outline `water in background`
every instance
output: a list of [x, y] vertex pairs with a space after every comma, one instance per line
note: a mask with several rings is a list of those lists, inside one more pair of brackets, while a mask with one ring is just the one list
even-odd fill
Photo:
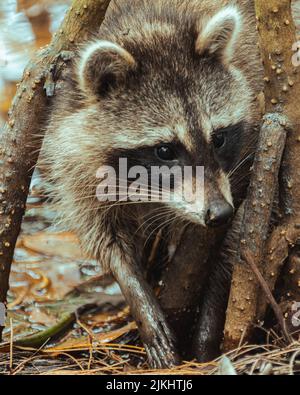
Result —
[[16, 89], [16, 83], [21, 77], [25, 66], [34, 51], [48, 43], [51, 39], [52, 34], [57, 30], [63, 18], [69, 4], [71, 0], [0, 0], [0, 128], [6, 118], [8, 110]]

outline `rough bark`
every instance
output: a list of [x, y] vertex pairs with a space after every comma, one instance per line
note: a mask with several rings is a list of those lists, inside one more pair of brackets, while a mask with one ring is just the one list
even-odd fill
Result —
[[281, 194], [285, 217], [284, 222], [292, 222], [296, 223], [299, 219], [300, 213], [300, 139], [300, 97], [299, 93], [300, 85], [300, 68], [295, 62], [296, 50], [298, 49], [297, 42], [296, 29], [293, 20], [290, 0], [274, 0], [266, 2], [261, 0], [256, 0], [256, 7], [258, 28], [266, 77], [265, 78], [266, 84], [265, 95], [267, 112], [277, 112], [286, 116], [290, 125], [282, 167], [281, 182]]
[[[72, 57], [72, 50], [81, 42], [98, 29], [104, 18], [110, 0], [74, 0], [59, 30], [54, 36], [50, 45], [42, 49], [27, 66], [9, 112], [9, 119], [1, 132], [0, 153], [0, 303], [6, 304], [6, 298], [8, 287], [10, 269], [16, 241], [19, 234], [32, 174], [37, 161], [42, 142], [44, 128], [51, 100], [54, 95], [63, 89], [60, 78], [64, 70], [68, 67], [69, 61]], [[0, 326], [0, 337], [3, 330]]]
[[[255, 0], [257, 22], [260, 44], [265, 72], [265, 98], [267, 115], [262, 129], [257, 158], [261, 155], [274, 166], [274, 173], [261, 169], [262, 173], [258, 177], [258, 167], [262, 165], [256, 160], [253, 178], [247, 199], [248, 211], [245, 215], [241, 230], [242, 234], [241, 247], [247, 253], [242, 255], [250, 256], [251, 262], [259, 270], [263, 272], [269, 286], [273, 291], [284, 262], [291, 252], [290, 247], [296, 245], [299, 238], [300, 192], [300, 97], [297, 93], [300, 88], [300, 80], [299, 69], [293, 63], [294, 52], [296, 40], [296, 31], [292, 16], [290, 0]], [[234, 270], [232, 287], [225, 331], [225, 350], [239, 346], [242, 336], [245, 341], [250, 340], [253, 332], [253, 325], [258, 317], [263, 319], [267, 304], [266, 295], [258, 289], [258, 283], [254, 282], [253, 273], [249, 265], [240, 263], [237, 255], [237, 263]], [[278, 183], [276, 175], [284, 142], [284, 136], [287, 131], [287, 138], [283, 160], [281, 167], [279, 184], [280, 194], [280, 205], [283, 209], [282, 221], [267, 240], [267, 233], [270, 223], [270, 209], [273, 202], [274, 188]], [[258, 209], [257, 203], [266, 205]], [[291, 270], [295, 273], [294, 262]], [[264, 142], [264, 134], [269, 137]], [[290, 260], [294, 261], [292, 252]]]
[[264, 245], [268, 234], [269, 226], [281, 160], [285, 144], [285, 119], [272, 114], [266, 117], [262, 128], [256, 156], [253, 169], [253, 174], [246, 201], [244, 214], [242, 222], [240, 247], [236, 255], [236, 262], [233, 262], [234, 268], [231, 291], [229, 301], [225, 330], [224, 348], [227, 350], [237, 347], [243, 335], [246, 340], [250, 337], [252, 326], [255, 321], [257, 309], [260, 302], [258, 298], [258, 285], [251, 267], [240, 262], [240, 258], [241, 250], [246, 250], [250, 253], [259, 269], [261, 269], [261, 265], [264, 253]]

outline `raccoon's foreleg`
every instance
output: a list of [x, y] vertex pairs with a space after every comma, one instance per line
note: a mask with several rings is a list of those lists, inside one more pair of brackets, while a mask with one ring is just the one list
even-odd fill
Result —
[[224, 266], [216, 263], [205, 291], [205, 298], [200, 310], [200, 318], [195, 332], [194, 343], [194, 349], [198, 361], [203, 363], [211, 361], [220, 355], [220, 348], [223, 337], [223, 331], [225, 322], [225, 318], [231, 282], [230, 268], [229, 266], [227, 271]]
[[223, 337], [223, 333], [231, 284], [233, 266], [237, 260], [240, 242], [240, 229], [244, 212], [244, 204], [242, 204], [237, 213], [233, 222], [232, 226], [229, 230], [222, 245], [220, 252], [217, 257], [214, 257], [213, 267], [205, 290], [203, 294], [204, 298], [200, 308], [200, 315], [194, 338], [194, 348], [198, 362], [208, 362], [219, 356], [221, 351], [220, 348]]
[[179, 358], [176, 351], [174, 335], [168, 325], [161, 309], [151, 288], [144, 278], [141, 269], [137, 264], [132, 262], [132, 258], [123, 254], [122, 251], [114, 249], [110, 262], [110, 268], [121, 289], [139, 329], [140, 335], [146, 349], [150, 365], [154, 368], [160, 369], [169, 367], [179, 363]]

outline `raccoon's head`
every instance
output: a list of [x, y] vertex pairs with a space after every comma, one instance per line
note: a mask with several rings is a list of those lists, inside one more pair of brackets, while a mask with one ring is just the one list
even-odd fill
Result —
[[[145, 33], [135, 32], [106, 40], [96, 40], [83, 51], [77, 68], [79, 85], [86, 99], [85, 108], [78, 113], [77, 119], [88, 138], [80, 143], [87, 152], [90, 148], [100, 164], [111, 165], [117, 168], [120, 158], [128, 158], [129, 166], [142, 166], [149, 171], [154, 166], [180, 167], [204, 167], [204, 198], [192, 203], [186, 201], [179, 190], [173, 187], [173, 199], [169, 204], [177, 213], [191, 221], [204, 225], [217, 226], [227, 223], [233, 214], [236, 194], [232, 190], [231, 177], [238, 173], [239, 163], [245, 159], [241, 155], [241, 147], [247, 143], [252, 113], [253, 94], [242, 71], [235, 66], [235, 59], [242, 26], [242, 16], [236, 7], [226, 7], [212, 16], [188, 17], [177, 26], [170, 21], [156, 23], [146, 29]], [[197, 185], [193, 173], [193, 185]]]

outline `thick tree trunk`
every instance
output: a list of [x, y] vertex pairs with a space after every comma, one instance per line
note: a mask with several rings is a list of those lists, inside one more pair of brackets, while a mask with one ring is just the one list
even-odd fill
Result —
[[[0, 306], [5, 305], [8, 286], [10, 269], [15, 245], [20, 229], [25, 207], [32, 174], [37, 161], [43, 138], [43, 132], [49, 111], [49, 106], [53, 96], [64, 88], [59, 82], [63, 71], [68, 67], [69, 61], [72, 57], [72, 50], [76, 48], [76, 45], [88, 38], [91, 33], [97, 31], [103, 20], [110, 0], [74, 0], [59, 30], [54, 36], [50, 45], [42, 49], [28, 65], [20, 83], [9, 114], [9, 119], [1, 132], [0, 153]], [[0, 327], [0, 338], [2, 331], [2, 327]]]
[[233, 264], [234, 268], [225, 329], [225, 339], [224, 346], [227, 351], [237, 347], [242, 337], [248, 340], [251, 336], [252, 331], [260, 301], [258, 297], [259, 295], [259, 287], [253, 272], [250, 266], [239, 261], [244, 249], [254, 257], [256, 266], [260, 269], [263, 260], [265, 243], [268, 235], [272, 206], [274, 199], [279, 171], [286, 138], [285, 128], [281, 125], [285, 123], [284, 119], [273, 114], [266, 117], [262, 128], [253, 170], [253, 175], [249, 189], [245, 205], [245, 209], [242, 222], [240, 245], [237, 249]]
[[[241, 230], [240, 250], [242, 257], [248, 256], [252, 265], [263, 273], [269, 287], [273, 290], [284, 263], [290, 252], [290, 246], [295, 246], [300, 236], [299, 228], [300, 216], [300, 97], [300, 70], [294, 62], [296, 46], [296, 31], [292, 16], [291, 0], [255, 0], [259, 38], [265, 72], [265, 97], [267, 114], [262, 129], [254, 173], [246, 204], [246, 209]], [[257, 319], [264, 317], [267, 304], [266, 292], [259, 291], [252, 269], [246, 263], [241, 263], [237, 253], [234, 271], [225, 332], [225, 350], [238, 346], [243, 336], [244, 341], [250, 341], [253, 333], [253, 326]], [[279, 183], [280, 207], [284, 209], [281, 222], [273, 231], [272, 235], [267, 240], [267, 234], [270, 224], [270, 208], [273, 203], [274, 191], [277, 183], [277, 173], [286, 131], [287, 138], [283, 160], [281, 167]], [[290, 272], [296, 274], [295, 261], [292, 253], [290, 259]], [[299, 284], [297, 284], [298, 294], [299, 299]], [[285, 288], [285, 295], [289, 291]]]

